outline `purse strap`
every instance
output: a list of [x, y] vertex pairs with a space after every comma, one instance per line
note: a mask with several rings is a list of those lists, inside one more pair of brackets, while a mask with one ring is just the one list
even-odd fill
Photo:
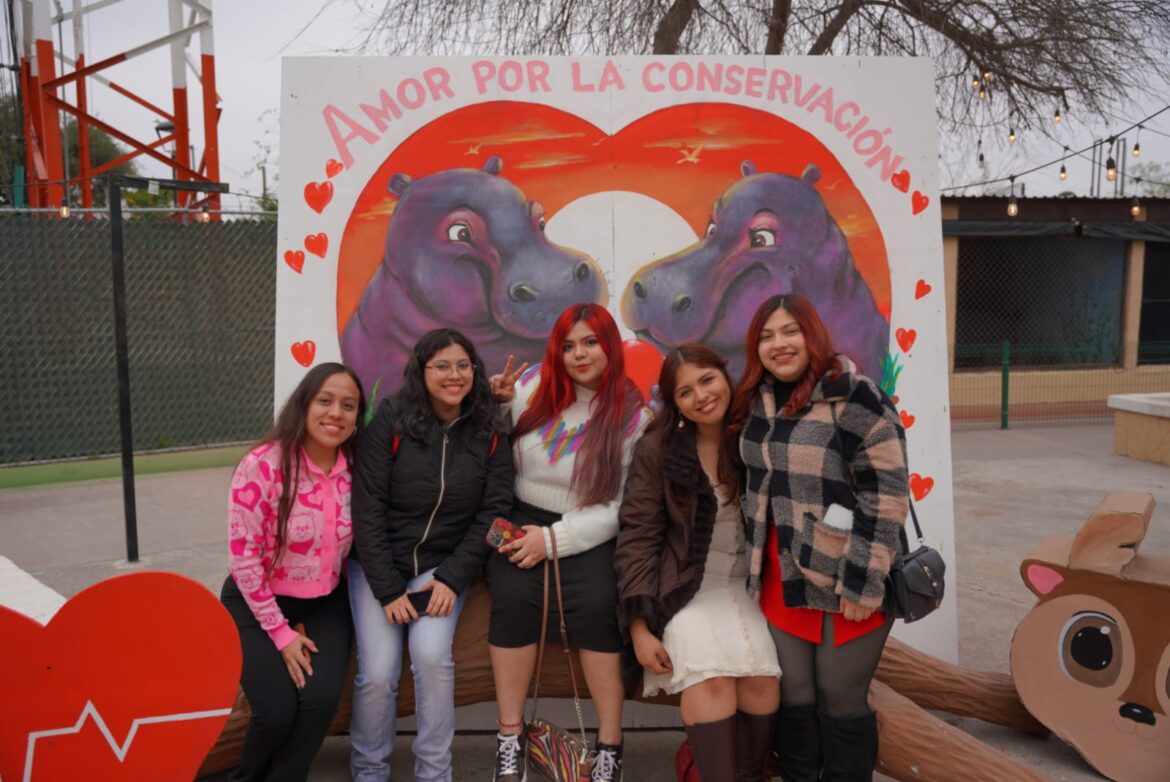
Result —
[[588, 751], [588, 746], [574, 664], [567, 635], [567, 628], [565, 623], [559, 561], [555, 536], [550, 529], [551, 558], [546, 558], [544, 565], [544, 581], [542, 614], [540, 635], [533, 687], [532, 704], [528, 722], [535, 720], [538, 706], [540, 685], [546, 641], [549, 609], [549, 581], [550, 559], [553, 571], [559, 617], [559, 627], [564, 651], [568, 664], [573, 694], [574, 705], [584, 753]]
[[[839, 425], [836, 410], [836, 402], [830, 402], [830, 408], [834, 429], [834, 440], [844, 460], [845, 452], [843, 441], [841, 438]], [[924, 535], [920, 526], [912, 498], [908, 495], [909, 510], [917, 538], [920, 544], [925, 545]], [[909, 543], [903, 525], [900, 535], [904, 553], [910, 553]], [[853, 476], [847, 463], [847, 470], [851, 481]]]

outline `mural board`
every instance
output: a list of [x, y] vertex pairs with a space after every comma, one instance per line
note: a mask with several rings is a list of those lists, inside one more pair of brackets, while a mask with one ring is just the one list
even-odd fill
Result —
[[[913, 489], [931, 541], [954, 563], [946, 343], [932, 64], [926, 60], [890, 59], [751, 57], [483, 58], [294, 58], [284, 60], [274, 402], [279, 406], [308, 365], [341, 359], [358, 369], [366, 395], [377, 400], [396, 390], [407, 351], [421, 334], [440, 325], [460, 328], [475, 342], [491, 372], [502, 367], [507, 354], [538, 361], [553, 320], [568, 304], [591, 300], [609, 305], [639, 366], [683, 341], [701, 341], [727, 355], [735, 372], [742, 368], [743, 335], [757, 305], [772, 294], [799, 291], [817, 304], [839, 346], [895, 397], [907, 428]], [[957, 657], [954, 599], [928, 620], [898, 629], [898, 635], [947, 660]]]

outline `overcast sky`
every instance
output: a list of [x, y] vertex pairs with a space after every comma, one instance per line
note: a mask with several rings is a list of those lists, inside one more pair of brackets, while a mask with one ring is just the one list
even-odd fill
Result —
[[[219, 0], [214, 3], [214, 37], [222, 115], [219, 127], [221, 174], [235, 192], [261, 193], [261, 179], [254, 166], [262, 144], [272, 146], [270, 176], [277, 158], [280, 58], [287, 55], [324, 54], [345, 49], [361, 31], [359, 15], [346, 0]], [[958, 185], [993, 176], [1005, 176], [1060, 156], [1064, 143], [1076, 150], [1161, 108], [1170, 98], [1116, 107], [1113, 117], [1087, 118], [1068, 112], [1055, 142], [1024, 132], [1016, 145], [1006, 143], [1006, 130], [983, 139], [987, 170], [976, 167], [976, 149], [944, 144], [943, 186]], [[86, 57], [91, 62], [162, 36], [167, 32], [167, 4], [158, 0], [125, 0], [88, 15]], [[104, 75], [166, 108], [170, 106], [169, 47], [162, 48], [109, 69]], [[100, 85], [94, 85], [90, 111], [144, 140], [154, 140], [155, 115]], [[1087, 196], [1090, 176], [1088, 162], [1070, 158], [1068, 182], [1058, 180], [1058, 166], [1021, 178], [1029, 195], [1053, 194], [1068, 190]], [[1170, 115], [1167, 111], [1141, 132], [1142, 161], [1170, 162]], [[168, 173], [162, 164], [143, 158], [142, 171], [160, 176]], [[199, 106], [192, 95], [192, 125], [201, 129]], [[194, 133], [197, 158], [202, 152], [202, 131]], [[66, 52], [72, 53], [71, 30], [65, 25]], [[1131, 148], [1135, 133], [1128, 133]]]

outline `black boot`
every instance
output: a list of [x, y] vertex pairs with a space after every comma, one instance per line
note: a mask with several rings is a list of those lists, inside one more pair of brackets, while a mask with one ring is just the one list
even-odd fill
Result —
[[732, 716], [718, 721], [684, 726], [691, 748], [695, 764], [702, 782], [737, 782], [738, 773], [737, 762], [736, 717]]
[[775, 714], [755, 715], [737, 711], [735, 719], [736, 723], [736, 749], [738, 760], [738, 782], [766, 782], [765, 771], [770, 752], [774, 730]]
[[815, 704], [786, 706], [782, 703], [777, 714], [774, 744], [776, 750], [781, 778], [784, 782], [816, 782], [821, 778], [822, 760], [821, 753], [820, 724]]
[[831, 717], [820, 713], [821, 740], [824, 756], [823, 782], [871, 782], [877, 760], [878, 742], [878, 732], [876, 716], [872, 711], [865, 714], [842, 718]]

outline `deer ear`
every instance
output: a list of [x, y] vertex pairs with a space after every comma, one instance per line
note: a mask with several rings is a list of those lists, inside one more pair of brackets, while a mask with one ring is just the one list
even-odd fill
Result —
[[817, 165], [810, 163], [806, 167], [802, 173], [800, 178], [805, 184], [812, 185], [819, 181], [821, 177], [821, 171]]
[[485, 163], [482, 170], [493, 175], [498, 175], [501, 171], [503, 166], [501, 158], [497, 156], [491, 156]]
[[392, 176], [388, 183], [388, 190], [393, 194], [400, 197], [404, 194], [412, 183], [412, 179], [409, 175], [399, 173]]
[[752, 176], [758, 172], [758, 171], [754, 163], [750, 160], [744, 160], [741, 164], [741, 172], [744, 177]]
[[1021, 575], [1026, 586], [1038, 597], [1042, 598], [1048, 595], [1061, 584], [1065, 581], [1065, 574], [1062, 569], [1051, 564], [1033, 560], [1025, 560], [1021, 565]]

